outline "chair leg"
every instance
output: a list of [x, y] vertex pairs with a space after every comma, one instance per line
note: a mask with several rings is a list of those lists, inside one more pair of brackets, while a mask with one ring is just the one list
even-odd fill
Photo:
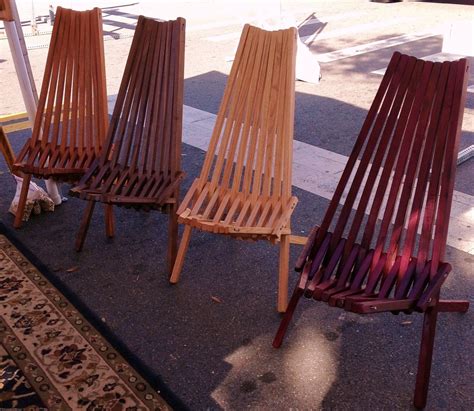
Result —
[[171, 276], [169, 280], [171, 284], [176, 284], [179, 280], [180, 275], [181, 273], [185, 255], [189, 244], [192, 228], [190, 225], [185, 225], [184, 231], [174, 264]]
[[24, 212], [27, 199], [28, 192], [31, 179], [31, 174], [24, 174], [22, 184], [19, 200], [15, 217], [13, 226], [18, 229], [22, 224], [22, 220]]
[[106, 236], [109, 238], [113, 238], [115, 233], [115, 225], [113, 209], [113, 205], [111, 204], [104, 204], [105, 208], [105, 216]]
[[77, 252], [81, 251], [87, 234], [90, 222], [95, 205], [95, 200], [89, 200], [85, 211], [83, 217], [79, 231], [76, 237], [75, 248]]
[[288, 305], [287, 309], [281, 322], [272, 344], [274, 348], [279, 348], [281, 345], [294, 312], [298, 302], [305, 290], [301, 288], [297, 285], [292, 295]]
[[289, 263], [290, 239], [290, 235], [282, 235], [280, 241], [279, 271], [278, 291], [278, 295], [277, 310], [282, 313], [286, 311], [288, 303], [288, 285]]
[[178, 228], [177, 204], [173, 203], [170, 208], [169, 220], [168, 245], [168, 262], [170, 276], [172, 273], [176, 258], [177, 252]]
[[418, 367], [415, 390], [414, 401], [415, 407], [421, 409], [426, 406], [432, 360], [438, 310], [437, 305], [432, 307], [428, 308], [424, 315], [423, 325]]

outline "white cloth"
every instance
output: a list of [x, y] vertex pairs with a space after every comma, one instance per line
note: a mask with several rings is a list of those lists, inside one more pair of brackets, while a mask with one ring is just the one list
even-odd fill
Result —
[[[33, 182], [30, 182], [25, 209], [23, 214], [22, 221], [27, 221], [30, 217], [32, 213], [36, 215], [41, 213], [41, 211], [54, 211], [55, 205], [54, 203], [48, 195], [43, 189]], [[16, 216], [20, 196], [23, 178], [14, 175], [17, 185], [15, 196], [9, 208], [9, 212]]]
[[[281, 5], [275, 1], [269, 0], [265, 3], [259, 3], [257, 22], [259, 27], [268, 30], [275, 30], [293, 27], [297, 28], [297, 23], [293, 16], [288, 13], [281, 10]], [[309, 48], [300, 38], [298, 33], [297, 40], [297, 48], [295, 74], [295, 79], [314, 84], [319, 84], [321, 77], [321, 69], [316, 57], [312, 53]]]

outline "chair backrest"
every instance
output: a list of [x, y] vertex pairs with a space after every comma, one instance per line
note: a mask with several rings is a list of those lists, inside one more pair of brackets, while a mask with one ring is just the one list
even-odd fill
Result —
[[254, 197], [263, 196], [271, 196], [287, 198], [291, 196], [292, 145], [293, 141], [296, 29], [293, 28], [271, 32], [247, 25], [243, 29], [239, 45], [226, 87], [200, 178], [203, 185], [210, 178], [211, 185], [229, 188], [234, 192], [243, 192]]
[[108, 131], [107, 140], [100, 162], [112, 161], [112, 165], [128, 166], [132, 171], [137, 170], [143, 173], [161, 172], [167, 175], [180, 172], [181, 143], [183, 100], [185, 21], [182, 17], [174, 21], [158, 21], [140, 16], [138, 22]]
[[13, 20], [13, 16], [10, 4], [10, 0], [0, 0], [0, 21], [11, 21]]
[[14, 171], [13, 170], [13, 165], [15, 160], [15, 156], [12, 148], [6, 134], [5, 133], [2, 127], [0, 125], [0, 151], [3, 155], [6, 163], [10, 172]]
[[[319, 230], [310, 256], [314, 257], [323, 242], [327, 231], [332, 233], [329, 245], [329, 255], [345, 240], [342, 262], [346, 261], [354, 250], [358, 248], [357, 267], [365, 257], [371, 254], [371, 267], [386, 273], [396, 266], [398, 279], [409, 271], [434, 276], [444, 256], [454, 184], [457, 156], [466, 92], [469, 67], [466, 59], [452, 62], [436, 63], [421, 60], [395, 52], [392, 58], [356, 142]], [[340, 203], [343, 207], [336, 213]]]
[[49, 143], [54, 147], [59, 146], [61, 150], [77, 148], [80, 155], [83, 151], [99, 153], [107, 131], [108, 117], [102, 22], [101, 12], [98, 8], [88, 11], [76, 11], [58, 7], [52, 34], [31, 141], [35, 145], [40, 139], [43, 146]]

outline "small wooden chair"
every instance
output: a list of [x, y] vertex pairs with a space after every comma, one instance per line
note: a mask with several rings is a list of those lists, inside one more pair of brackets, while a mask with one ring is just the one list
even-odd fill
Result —
[[183, 176], [180, 166], [183, 102], [185, 20], [179, 17], [176, 21], [159, 22], [140, 15], [104, 147], [99, 158], [95, 161], [76, 187], [71, 190], [71, 194], [89, 201], [76, 242], [76, 249], [81, 251], [96, 200], [106, 204], [106, 232], [109, 237], [114, 236], [112, 206], [131, 206], [138, 209], [158, 209], [169, 214], [169, 263], [171, 268], [175, 258], [177, 246], [177, 206], [179, 198], [179, 186]]
[[[315, 227], [305, 248], [296, 265], [297, 270], [302, 272], [273, 343], [276, 348], [280, 346], [298, 301], [302, 295], [360, 314], [384, 312], [405, 313], [419, 312], [425, 314], [414, 401], [416, 407], [423, 408], [426, 404], [437, 316], [438, 312], [467, 312], [469, 301], [448, 301], [440, 299], [440, 289], [452, 267], [444, 261], [459, 142], [469, 69], [466, 58], [453, 62], [435, 63], [421, 60], [395, 52], [391, 60], [320, 227]], [[336, 213], [339, 203], [343, 207]]]
[[75, 11], [58, 7], [45, 69], [39, 101], [31, 138], [27, 141], [18, 155], [12, 171], [24, 173], [24, 178], [18, 208], [13, 227], [20, 226], [32, 174], [40, 178], [52, 178], [59, 181], [73, 182], [79, 180], [98, 154], [104, 141], [108, 124], [107, 101], [101, 12], [98, 8], [88, 11]]
[[292, 147], [293, 137], [296, 30], [292, 28], [273, 32], [246, 25], [243, 30], [235, 60], [233, 64], [201, 173], [191, 186], [178, 210], [179, 222], [186, 225], [170, 281], [177, 283], [193, 227], [206, 231], [227, 235], [237, 238], [254, 240], [263, 239], [280, 243], [280, 260], [278, 310], [285, 311], [287, 303], [288, 263], [289, 253], [290, 218], [298, 199], [291, 195]]

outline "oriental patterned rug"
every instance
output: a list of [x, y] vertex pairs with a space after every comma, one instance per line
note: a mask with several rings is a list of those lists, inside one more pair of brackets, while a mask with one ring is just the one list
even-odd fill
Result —
[[0, 409], [15, 409], [132, 410], [163, 410], [171, 408], [158, 393], [91, 324], [39, 270], [19, 250], [6, 236], [0, 234]]

